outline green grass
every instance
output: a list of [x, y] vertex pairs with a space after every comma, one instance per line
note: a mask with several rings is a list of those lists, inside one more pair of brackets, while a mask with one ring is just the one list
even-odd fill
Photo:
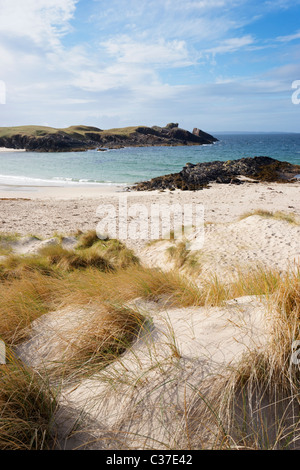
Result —
[[60, 133], [64, 133], [73, 137], [80, 139], [85, 138], [87, 133], [93, 133], [103, 135], [119, 135], [123, 137], [128, 136], [136, 131], [140, 126], [134, 126], [122, 128], [118, 128], [105, 130], [101, 130], [95, 127], [84, 126], [82, 125], [75, 126], [71, 126], [67, 128], [55, 128], [44, 126], [29, 125], [27, 126], [5, 127], [0, 127], [0, 137], [11, 137], [18, 134], [26, 136], [37, 137], [37, 138], [46, 136], [52, 134]]
[[17, 233], [10, 233], [0, 232], [0, 243], [2, 243], [7, 242], [5, 243], [13, 242], [17, 241], [20, 237], [21, 236]]
[[19, 134], [29, 136], [34, 136], [36, 137], [49, 134], [53, 134], [57, 132], [59, 130], [57, 129], [45, 126], [38, 126], [30, 125], [28, 126], [5, 127], [0, 127], [0, 137], [11, 137], [14, 135]]
[[135, 132], [140, 126], [128, 126], [130, 127], [119, 128], [115, 128], [103, 131], [103, 135], [119, 135], [123, 137], [125, 136], [129, 136]]
[[12, 246], [10, 246], [20, 238], [20, 235], [16, 233], [10, 233], [0, 232], [0, 256], [4, 256], [7, 255], [12, 252]]

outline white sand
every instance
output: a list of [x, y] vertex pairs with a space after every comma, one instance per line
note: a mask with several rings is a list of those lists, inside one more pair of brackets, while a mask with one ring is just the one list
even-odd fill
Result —
[[[265, 268], [273, 268], [283, 271], [300, 263], [300, 225], [294, 225], [288, 222], [254, 215], [243, 220], [217, 224], [210, 224], [205, 227], [205, 232], [203, 249], [196, 253], [200, 266], [200, 277], [216, 275], [227, 278], [237, 273], [238, 269], [251, 265], [260, 265]], [[153, 267], [158, 266], [164, 269], [174, 267], [166, 250], [174, 244], [167, 241], [162, 241], [140, 250], [140, 255], [146, 264]]]
[[[0, 189], [0, 207], [1, 211], [0, 226], [0, 231], [13, 230], [25, 234], [34, 232], [47, 236], [58, 230], [66, 233], [81, 228], [95, 228], [95, 222], [100, 221], [96, 214], [96, 209], [101, 204], [112, 204], [118, 208], [120, 195], [127, 195], [129, 204], [143, 203], [148, 209], [152, 203], [165, 204], [176, 204], [197, 203], [205, 205], [205, 222], [227, 222], [235, 220], [243, 213], [256, 209], [275, 211], [280, 210], [300, 215], [300, 183], [295, 184], [245, 184], [240, 186], [212, 184], [210, 189], [193, 192], [188, 191], [164, 192], [124, 192], [122, 187], [107, 186], [93, 187], [38, 187], [18, 188], [11, 186]], [[30, 201], [23, 201], [24, 197]]]
[[[237, 223], [236, 225], [224, 226], [207, 225], [205, 234], [207, 242], [205, 248], [212, 260], [217, 246], [223, 253], [224, 262], [229, 266], [241, 256], [243, 260], [260, 259], [264, 262], [272, 261], [277, 252], [276, 262], [281, 258], [292, 258], [299, 255], [298, 241], [300, 233], [290, 225], [277, 221], [265, 220], [257, 225], [254, 219], [237, 222], [240, 215], [256, 209], [287, 212], [300, 217], [300, 184], [248, 184], [238, 186], [213, 184], [210, 189], [194, 192], [125, 192], [120, 188], [111, 187], [43, 188], [20, 190], [0, 191], [0, 232], [17, 232], [24, 235], [33, 234], [50, 238], [54, 233], [69, 234], [80, 230], [84, 231], [96, 228], [101, 218], [96, 212], [97, 208], [110, 204], [116, 208], [116, 216], [112, 216], [112, 221], [117, 220], [120, 196], [128, 197], [128, 208], [133, 204], [144, 204], [150, 214], [151, 204], [203, 204], [205, 212], [205, 222], [220, 224]], [[127, 244], [141, 253], [148, 240], [134, 240], [128, 239]], [[131, 224], [133, 217], [128, 215], [127, 222]], [[293, 236], [289, 235], [292, 230]]]
[[18, 149], [10, 148], [0, 147], [0, 152], [24, 152], [27, 150], [25, 149]]

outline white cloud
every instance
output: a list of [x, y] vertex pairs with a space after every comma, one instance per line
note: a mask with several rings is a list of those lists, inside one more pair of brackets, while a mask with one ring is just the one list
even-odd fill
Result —
[[128, 37], [121, 37], [119, 38], [111, 39], [101, 44], [110, 56], [114, 57], [119, 63], [144, 64], [150, 64], [176, 67], [190, 65], [194, 63], [191, 59], [186, 42], [182, 40], [178, 40], [168, 41], [161, 39], [155, 42], [140, 42], [132, 40]]
[[264, 5], [267, 7], [272, 10], [281, 9], [286, 10], [290, 8], [300, 4], [300, 0], [269, 0], [264, 3]]
[[285, 42], [289, 42], [295, 40], [300, 39], [300, 29], [299, 31], [293, 34], [284, 36], [280, 36], [276, 38], [277, 41], [285, 43]]
[[234, 38], [227, 39], [223, 41], [221, 45], [214, 47], [210, 49], [206, 50], [206, 52], [214, 54], [232, 53], [246, 46], [253, 44], [254, 40], [252, 36], [250, 35], [246, 35], [246, 36]]
[[26, 38], [32, 41], [38, 45], [48, 45], [55, 46], [59, 44], [59, 38], [64, 34], [69, 31], [70, 27], [69, 22], [73, 15], [78, 0], [0, 0], [0, 30], [2, 35], [5, 34], [11, 38]]
[[[186, 9], [199, 10], [210, 10], [227, 6], [231, 2], [224, 0], [201, 0], [197, 1], [185, 1], [184, 4], [184, 8]], [[182, 1], [180, 0], [178, 1], [170, 0], [168, 1], [167, 2], [167, 6], [173, 8], [177, 6], [178, 8], [178, 6], [182, 8]]]

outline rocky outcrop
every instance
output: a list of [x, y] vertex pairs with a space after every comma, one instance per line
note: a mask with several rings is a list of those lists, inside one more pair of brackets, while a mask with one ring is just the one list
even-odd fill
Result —
[[269, 157], [261, 156], [262, 157], [246, 158], [224, 162], [220, 161], [197, 163], [198, 164], [187, 163], [181, 172], [160, 177], [154, 178], [149, 181], [138, 183], [131, 189], [140, 190], [173, 189], [190, 190], [197, 190], [202, 189], [212, 182], [227, 184], [241, 184], [245, 181], [239, 177], [246, 177], [258, 182], [260, 181], [273, 182], [290, 182], [297, 181], [296, 175], [300, 174], [300, 165], [294, 165], [290, 163], [276, 160]]
[[194, 135], [205, 140], [205, 139], [209, 140], [211, 137], [211, 135], [197, 128], [194, 128], [193, 131], [193, 135]]
[[26, 126], [26, 132], [22, 133], [19, 128], [15, 128], [16, 132], [12, 134], [11, 129], [6, 133], [6, 128], [0, 128], [0, 147], [20, 149], [25, 149], [29, 151], [52, 152], [80, 151], [90, 149], [116, 148], [134, 146], [164, 146], [193, 145], [212, 144], [218, 140], [211, 135], [199, 130], [197, 135], [178, 127], [178, 124], [170, 123], [166, 127], [152, 126], [154, 127], [138, 126], [129, 128], [117, 129], [107, 131], [92, 127], [82, 126], [74, 126], [67, 129], [62, 129], [42, 128], [31, 126]]
[[10, 137], [4, 137], [0, 138], [0, 147], [19, 149], [25, 149], [29, 151], [44, 152], [63, 152], [87, 150], [91, 146], [86, 142], [72, 137], [67, 134], [61, 133], [54, 134], [50, 134], [43, 137], [30, 136], [18, 134]]

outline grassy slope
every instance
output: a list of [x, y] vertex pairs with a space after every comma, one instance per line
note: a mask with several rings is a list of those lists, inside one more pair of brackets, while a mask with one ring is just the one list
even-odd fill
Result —
[[78, 139], [85, 137], [85, 133], [94, 133], [104, 135], [112, 135], [114, 134], [123, 136], [133, 134], [139, 126], [135, 126], [122, 128], [118, 128], [106, 130], [101, 130], [95, 127], [83, 126], [84, 125], [76, 126], [71, 126], [67, 128], [62, 128], [62, 129], [43, 126], [38, 126], [30, 125], [28, 126], [4, 127], [0, 127], [0, 137], [11, 137], [18, 134], [35, 137], [43, 137], [47, 135], [62, 132], [67, 134]]

